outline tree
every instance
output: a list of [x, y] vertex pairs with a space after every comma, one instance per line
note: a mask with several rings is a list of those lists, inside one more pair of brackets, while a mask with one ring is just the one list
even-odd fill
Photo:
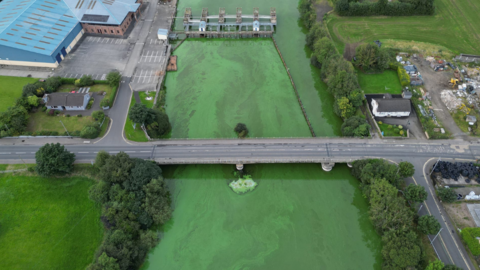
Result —
[[420, 248], [417, 243], [417, 236], [415, 232], [408, 230], [401, 231], [393, 231], [386, 234], [382, 239], [384, 243], [382, 250], [382, 254], [384, 259], [384, 264], [382, 268], [387, 270], [402, 269], [415, 269], [415, 267], [419, 262], [421, 258], [422, 253]]
[[103, 98], [101, 102], [100, 101], [100, 106], [103, 107], [109, 107], [110, 105], [110, 100], [107, 98]]
[[28, 96], [27, 100], [28, 100], [29, 105], [34, 106], [32, 107], [37, 107], [39, 104], [39, 100], [37, 96]]
[[301, 20], [303, 21], [305, 26], [309, 29], [313, 26], [316, 20], [316, 14], [315, 10], [313, 6], [313, 1], [311, 0], [301, 0], [299, 3], [298, 9], [300, 13]]
[[111, 185], [108, 183], [102, 180], [100, 180], [97, 184], [93, 185], [89, 190], [89, 198], [94, 201], [98, 203], [105, 204], [108, 200], [108, 194], [110, 190]]
[[428, 264], [427, 268], [424, 270], [443, 270], [444, 268], [444, 263], [438, 259], [436, 259], [436, 260]]
[[89, 86], [93, 85], [95, 83], [90, 75], [83, 75], [81, 78], [75, 81], [75, 85], [80, 87]]
[[348, 72], [344, 70], [340, 70], [340, 71], [328, 80], [327, 85], [328, 86], [327, 90], [337, 99], [341, 97], [346, 97], [352, 92], [358, 89], [358, 82], [356, 74], [352, 72]]
[[453, 189], [441, 187], [442, 188], [437, 189], [437, 193], [441, 200], [447, 203], [451, 203], [457, 200], [457, 195]]
[[418, 223], [419, 230], [423, 233], [429, 235], [427, 234], [433, 235], [437, 234], [441, 227], [440, 223], [438, 221], [434, 216], [430, 215], [424, 215], [419, 218]]
[[110, 257], [109, 257], [104, 251], [100, 257], [99, 256], [96, 263], [90, 265], [85, 269], [90, 270], [120, 270], [120, 268], [117, 262], [117, 259]]
[[117, 71], [112, 71], [114, 72], [109, 72], [106, 77], [106, 79], [111, 87], [114, 87], [119, 85], [121, 78], [121, 74]]
[[247, 136], [249, 131], [246, 125], [247, 124], [241, 123], [237, 123], [237, 124], [234, 129], [235, 132], [237, 133], [238, 137], [243, 138]]
[[463, 269], [454, 265], [447, 265], [441, 270], [463, 270]]
[[146, 161], [141, 159], [135, 159], [135, 165], [132, 169], [128, 180], [124, 182], [124, 186], [126, 190], [133, 191], [139, 190], [153, 179], [157, 178], [162, 175], [162, 171], [159, 166], [155, 163], [150, 161]]
[[80, 137], [83, 138], [93, 139], [98, 137], [101, 131], [101, 129], [98, 123], [99, 122], [95, 122], [87, 125], [83, 127], [80, 133]]
[[328, 33], [323, 24], [318, 22], [311, 27], [307, 35], [306, 36], [306, 44], [310, 49], [314, 50], [314, 45], [317, 40], [322, 38], [324, 37], [328, 37]]
[[147, 131], [150, 137], [154, 138], [158, 138], [166, 134], [171, 129], [171, 125], [167, 114], [161, 111], [155, 110], [155, 121], [147, 126]]
[[46, 80], [46, 91], [47, 93], [51, 93], [57, 91], [58, 88], [62, 85], [61, 78], [62, 77], [56, 76], [52, 77], [51, 77]]
[[320, 64], [323, 64], [326, 59], [331, 55], [336, 53], [335, 47], [331, 39], [327, 37], [323, 37], [319, 39], [314, 43], [314, 49], [313, 53]]
[[97, 154], [95, 160], [95, 164], [94, 162], [95, 167], [99, 169], [105, 165], [108, 158], [110, 158], [110, 154], [103, 150], [100, 150]]
[[105, 163], [100, 169], [99, 175], [102, 180], [109, 182], [117, 183], [121, 183], [125, 182], [129, 178], [132, 167], [133, 169], [134, 163], [125, 152], [121, 152], [115, 155], [112, 155], [107, 159]]
[[152, 179], [148, 184], [143, 187], [143, 191], [144, 191], [146, 195], [144, 207], [146, 212], [152, 217], [155, 224], [163, 224], [171, 218], [170, 197], [168, 190], [164, 181], [162, 177], [158, 177], [157, 179]]
[[54, 144], [49, 144], [47, 143], [38, 150], [35, 155], [36, 159], [36, 170], [39, 175], [44, 176], [49, 176], [57, 174], [63, 174], [70, 173], [73, 169], [73, 164], [75, 160], [75, 154], [71, 153], [62, 145], [58, 143]]
[[381, 49], [376, 45], [370, 43], [364, 44], [357, 46], [355, 54], [356, 60], [353, 64], [365, 71], [383, 71], [389, 67], [390, 57], [389, 53], [385, 50]]
[[360, 107], [363, 103], [364, 99], [365, 99], [363, 93], [358, 89], [357, 89], [353, 91], [348, 95], [348, 98], [353, 106], [356, 108]]
[[0, 131], [4, 131], [11, 135], [18, 135], [25, 131], [28, 121], [28, 112], [24, 107], [20, 106], [13, 106], [15, 107], [10, 107], [4, 112], [0, 113]]
[[102, 121], [104, 119], [105, 115], [105, 113], [101, 110], [96, 110], [98, 111], [94, 111], [91, 116], [97, 121]]
[[369, 135], [370, 126], [366, 121], [365, 119], [359, 116], [354, 116], [349, 118], [343, 123], [341, 127], [342, 133], [345, 136], [353, 137], [354, 136], [358, 137], [367, 136]]
[[341, 97], [335, 101], [334, 107], [334, 111], [336, 114], [344, 119], [348, 119], [349, 118], [355, 114], [356, 110], [350, 102], [348, 98], [344, 97]]
[[37, 87], [35, 84], [28, 84], [23, 87], [22, 94], [23, 97], [27, 97], [29, 96], [36, 95], [36, 91]]
[[153, 123], [155, 119], [156, 115], [155, 111], [146, 107], [145, 105], [140, 103], [136, 103], [130, 110], [129, 114], [128, 115], [131, 121], [135, 123], [145, 124], [147, 125]]
[[413, 164], [409, 163], [411, 162], [404, 161], [399, 163], [399, 175], [403, 178], [412, 177], [414, 174], [415, 170]]
[[409, 201], [411, 201], [421, 203], [426, 200], [428, 195], [424, 187], [422, 186], [417, 185], [413, 184], [411, 184], [406, 188], [405, 193], [405, 198]]

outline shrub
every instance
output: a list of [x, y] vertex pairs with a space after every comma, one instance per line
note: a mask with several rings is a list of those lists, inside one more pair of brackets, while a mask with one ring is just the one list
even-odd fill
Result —
[[392, 125], [387, 125], [389, 126], [386, 128], [391, 129], [394, 127]]
[[403, 129], [403, 126], [402, 125], [398, 125], [398, 129], [401, 129], [399, 130]]
[[60, 113], [60, 111], [56, 110], [54, 112], [55, 115], [59, 115]]
[[404, 68], [399, 68], [397, 72], [400, 82], [403, 87], [406, 87], [410, 85], [410, 78], [408, 74]]
[[47, 144], [43, 146], [37, 151], [35, 155], [36, 159], [36, 170], [39, 175], [44, 176], [48, 176], [56, 174], [61, 174], [70, 173], [73, 169], [73, 164], [75, 160], [75, 154], [71, 153], [63, 146], [58, 143], [54, 144]]
[[80, 135], [82, 138], [86, 138], [91, 139], [97, 138], [100, 133], [101, 130], [98, 124], [96, 123], [92, 123], [94, 124], [90, 124], [84, 127], [80, 133]]
[[480, 228], [466, 228], [461, 231], [461, 235], [463, 239], [474, 256], [476, 256], [480, 255], [480, 244], [476, 237], [480, 237]]
[[47, 109], [48, 108], [44, 106], [43, 108], [42, 106], [42, 110], [44, 113]]
[[121, 74], [117, 71], [112, 72], [108, 73], [106, 77], [106, 81], [108, 82], [111, 87], [118, 86], [120, 82], [121, 78]]
[[155, 114], [155, 118], [154, 122], [148, 125], [147, 126], [147, 132], [151, 138], [158, 138], [164, 135], [170, 131], [171, 127], [168, 116], [166, 113], [156, 110], [154, 110]]
[[66, 117], [70, 117], [70, 114], [66, 114]]
[[404, 131], [402, 129], [399, 133], [400, 135], [404, 135]]
[[397, 128], [395, 128], [394, 131], [395, 133], [399, 133], [400, 130]]
[[457, 200], [457, 195], [455, 191], [453, 189], [447, 188], [442, 187], [437, 190], [437, 193], [441, 200], [447, 203], [452, 203]]
[[238, 137], [243, 138], [247, 136], [248, 134], [248, 129], [246, 125], [247, 124], [241, 123], [237, 123], [237, 124], [234, 129], [235, 133], [237, 133]]
[[61, 77], [57, 76], [55, 76], [47, 79], [45, 83], [47, 93], [51, 93], [57, 91], [57, 90], [62, 84], [62, 82]]
[[357, 137], [361, 137], [368, 136], [369, 134], [370, 126], [364, 118], [358, 116], [354, 116], [349, 118], [343, 123], [341, 127], [342, 133], [345, 136], [353, 137], [353, 136]]
[[65, 84], [75, 84], [76, 80], [75, 78], [61, 78], [60, 81], [62, 85]]
[[82, 115], [80, 114], [78, 115], [76, 116], [78, 117], [82, 117]]
[[76, 86], [80, 86], [80, 79], [78, 79], [74, 81], [74, 83]]
[[89, 86], [90, 86], [94, 84], [94, 82], [91, 76], [87, 75], [83, 75], [81, 78], [75, 81], [75, 85], [80, 87]]
[[99, 110], [98, 111], [94, 111], [91, 116], [97, 121], [100, 121], [104, 119], [105, 115], [103, 111]]
[[48, 115], [53, 116], [55, 114], [55, 110], [51, 109], [49, 109], [48, 114]]
[[60, 134], [56, 131], [52, 131], [50, 134], [50, 136], [57, 136]]
[[88, 103], [86, 109], [88, 109], [86, 110], [91, 109], [91, 107], [92, 107], [94, 102], [94, 98], [90, 98], [90, 99]]
[[110, 100], [108, 98], [104, 98], [101, 102], [100, 105], [102, 108], [105, 107], [109, 107], [110, 105]]
[[378, 121], [378, 125], [379, 123], [381, 126], [382, 122], [383, 121]]

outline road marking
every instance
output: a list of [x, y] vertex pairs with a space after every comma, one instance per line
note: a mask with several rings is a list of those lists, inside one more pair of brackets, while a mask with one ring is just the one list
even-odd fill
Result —
[[26, 154], [26, 152], [16, 152], [16, 154]]
[[82, 154], [88, 153], [90, 152], [79, 152], [77, 153]]
[[[428, 163], [432, 160], [436, 159], [438, 158], [431, 158], [424, 163], [422, 174], [423, 172], [425, 182], [426, 182], [436, 206], [446, 226], [448, 227], [448, 225], [442, 213], [438, 203], [437, 202], [436, 197], [433, 195], [436, 194], [432, 192], [430, 185], [427, 180], [427, 177], [425, 173], [425, 168]], [[450, 230], [448, 230], [448, 234], [452, 237], [452, 239], [467, 267], [470, 270], [470, 267], [465, 258], [457, 243]], [[445, 249], [452, 263], [454, 262], [447, 248]], [[446, 244], [445, 244], [441, 234], [440, 233], [440, 238], [444, 246], [446, 247]], [[425, 204], [425, 205], [430, 215], [431, 215], [431, 213], [426, 203]], [[414, 180], [416, 184], [416, 180], [412, 177]]]
[[0, 152], [0, 154], [4, 155], [11, 154], [10, 152]]
[[31, 152], [31, 154], [35, 154], [37, 152]]
[[108, 153], [113, 154], [120, 153], [120, 151], [111, 151]]
[[141, 151], [139, 152], [146, 153], [144, 152], [149, 153], [152, 151]]
[[137, 151], [125, 151], [125, 153], [135, 153]]

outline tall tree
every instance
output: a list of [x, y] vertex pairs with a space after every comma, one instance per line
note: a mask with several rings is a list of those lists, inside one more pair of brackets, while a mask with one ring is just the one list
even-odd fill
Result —
[[444, 263], [438, 259], [436, 259], [436, 260], [428, 264], [427, 268], [424, 270], [443, 270], [444, 268]]
[[382, 254], [384, 259], [384, 263], [382, 269], [388, 270], [407, 269], [415, 269], [421, 258], [422, 254], [421, 248], [419, 247], [416, 233], [407, 229], [406, 231], [393, 231], [386, 234], [382, 239], [384, 243], [382, 250]]
[[427, 234], [433, 235], [437, 234], [441, 227], [440, 223], [438, 221], [434, 216], [430, 215], [424, 215], [419, 218], [418, 223], [419, 230], [423, 233], [429, 235]]
[[114, 87], [119, 85], [121, 79], [121, 75], [118, 71], [114, 71], [107, 74], [106, 79], [111, 87]]
[[323, 64], [326, 59], [331, 55], [336, 53], [336, 50], [334, 45], [331, 39], [327, 37], [323, 37], [319, 39], [314, 43], [314, 49], [313, 53], [316, 57], [317, 61], [321, 64]]
[[39, 175], [44, 176], [49, 176], [57, 174], [63, 174], [70, 173], [73, 169], [73, 164], [75, 160], [75, 154], [69, 152], [63, 145], [58, 144], [49, 144], [47, 143], [38, 150], [35, 155], [36, 159], [36, 170]]
[[138, 123], [147, 125], [154, 122], [156, 116], [154, 111], [151, 109], [147, 108], [144, 104], [138, 103], [137, 103], [133, 105], [134, 106], [130, 109], [129, 116], [130, 120], [134, 122], [134, 123]]
[[8, 134], [13, 135], [18, 135], [25, 131], [28, 121], [28, 112], [24, 107], [20, 106], [13, 106], [15, 107], [10, 107], [4, 112], [0, 113], [0, 130], [4, 130], [8, 132]]
[[451, 203], [457, 200], [457, 195], [455, 191], [453, 189], [441, 187], [442, 188], [437, 189], [437, 193], [441, 200], [447, 203]]
[[152, 217], [155, 224], [163, 224], [171, 218], [171, 212], [169, 194], [168, 190], [164, 181], [162, 177], [151, 180], [143, 189], [146, 195], [144, 206], [147, 213]]
[[412, 177], [414, 174], [415, 170], [413, 164], [409, 163], [411, 162], [404, 161], [399, 163], [399, 175], [403, 178]]
[[421, 203], [426, 200], [428, 195], [424, 187], [422, 186], [417, 185], [413, 184], [411, 184], [406, 188], [405, 192], [405, 196], [408, 201], [411, 201]]
[[115, 155], [112, 155], [107, 159], [105, 163], [100, 169], [99, 175], [101, 179], [108, 182], [115, 183], [122, 183], [129, 179], [130, 174], [134, 164], [133, 162], [127, 154], [123, 152], [121, 152]]

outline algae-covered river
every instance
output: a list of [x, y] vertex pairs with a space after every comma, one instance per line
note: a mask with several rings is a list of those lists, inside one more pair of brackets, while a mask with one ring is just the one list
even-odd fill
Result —
[[[260, 269], [265, 270], [300, 269], [381, 269], [380, 240], [368, 218], [368, 206], [358, 187], [358, 181], [351, 176], [347, 167], [339, 164], [330, 172], [324, 172], [319, 164], [271, 164], [267, 165], [247, 165], [246, 170], [259, 185], [253, 191], [243, 195], [235, 194], [228, 185], [234, 179], [234, 165], [195, 165], [162, 167], [172, 193], [173, 219], [164, 226], [160, 244], [150, 252], [142, 270], [170, 269], [201, 270]], [[166, 109], [172, 124], [171, 138], [215, 138], [236, 137], [233, 128], [239, 121], [248, 125], [250, 137], [311, 137], [309, 130], [284, 67], [271, 39], [188, 39], [174, 53], [178, 58], [178, 71], [168, 73], [166, 81], [167, 92]], [[203, 7], [208, 7], [210, 14], [217, 14], [219, 7], [225, 7], [227, 14], [233, 14], [237, 7], [242, 7], [244, 14], [253, 13], [253, 7], [260, 7], [260, 14], [268, 14], [271, 6], [277, 9], [278, 24], [275, 38], [292, 75], [314, 130], [317, 136], [339, 136], [341, 120], [333, 114], [333, 97], [326, 92], [326, 86], [319, 80], [319, 71], [310, 65], [310, 53], [305, 45], [305, 30], [298, 20], [297, 0], [261, 0], [232, 1], [208, 0], [179, 0], [177, 17], [182, 17], [185, 7], [191, 7], [194, 16], [199, 16]], [[181, 20], [177, 20], [176, 28], [182, 30]]]
[[[270, 38], [262, 39], [188, 39], [174, 53], [178, 58], [178, 71], [168, 73], [166, 81], [167, 92], [166, 109], [172, 124], [171, 138], [212, 138], [235, 137], [233, 127], [239, 122], [246, 123], [252, 137], [311, 137], [310, 132], [296, 98], [286, 71]], [[341, 119], [333, 113], [333, 98], [326, 90], [326, 85], [318, 78], [319, 70], [310, 65], [310, 53], [305, 44], [305, 30], [299, 21], [298, 0], [284, 0], [280, 1], [270, 0], [223, 1], [217, 0], [180, 0], [177, 11], [177, 17], [182, 17], [186, 7], [191, 7], [194, 18], [200, 16], [203, 7], [209, 8], [209, 14], [218, 14], [219, 7], [226, 7], [226, 14], [235, 14], [237, 7], [242, 7], [244, 14], [253, 14], [253, 8], [258, 7], [261, 15], [268, 15], [272, 6], [276, 8], [278, 21], [275, 38], [294, 80], [307, 113], [317, 136], [340, 136]], [[176, 19], [176, 29], [183, 30], [182, 19]]]
[[380, 269], [380, 239], [374, 230], [368, 217], [367, 204], [358, 187], [358, 181], [352, 177], [345, 165], [337, 165], [332, 172], [324, 172], [319, 164], [246, 165], [246, 170], [259, 185], [252, 192], [242, 195], [235, 194], [228, 185], [229, 181], [234, 179], [233, 175], [234, 165], [196, 165], [164, 167], [164, 175], [167, 179], [172, 192], [174, 212], [172, 220], [165, 225], [165, 230], [160, 243], [150, 254], [143, 269], [183, 269], [187, 270], [236, 269], [288, 270], [335, 269]]

